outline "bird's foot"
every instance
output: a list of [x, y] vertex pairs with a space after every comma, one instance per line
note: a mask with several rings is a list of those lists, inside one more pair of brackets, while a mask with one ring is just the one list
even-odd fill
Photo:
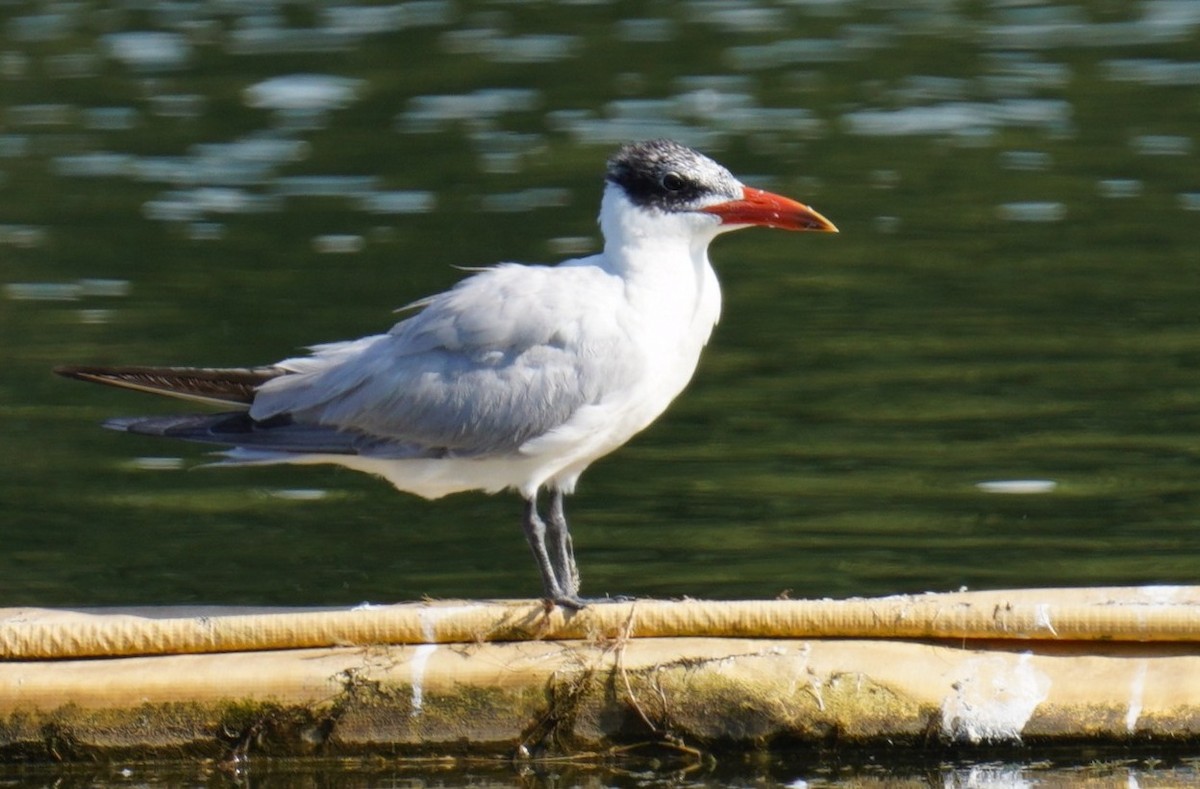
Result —
[[581, 610], [593, 604], [606, 604], [626, 602], [631, 602], [634, 598], [626, 596], [609, 596], [590, 598], [584, 598], [577, 595], [565, 593], [545, 598], [548, 607], [555, 605], [574, 611]]
[[553, 596], [548, 596], [544, 599], [548, 612], [556, 605], [571, 611], [578, 611], [586, 608], [590, 601], [579, 597], [573, 594], [561, 593]]

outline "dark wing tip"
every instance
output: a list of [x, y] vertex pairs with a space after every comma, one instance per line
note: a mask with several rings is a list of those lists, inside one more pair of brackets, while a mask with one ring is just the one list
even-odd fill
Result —
[[[295, 424], [289, 416], [283, 415], [260, 421], [253, 419], [244, 410], [214, 414], [193, 414], [115, 418], [104, 421], [104, 427], [118, 431], [150, 436], [158, 436], [219, 445], [253, 451], [288, 455], [321, 454], [349, 455], [393, 449], [391, 442], [331, 427]], [[399, 452], [405, 448], [398, 447], [393, 450]]]
[[216, 414], [194, 414], [159, 416], [121, 417], [105, 420], [103, 428], [146, 435], [171, 437], [189, 440], [231, 445], [236, 444], [239, 438], [254, 431], [258, 425], [243, 411]]
[[221, 368], [63, 365], [53, 368], [53, 372], [67, 378], [167, 396], [214, 405], [249, 405], [253, 400], [258, 387], [267, 381], [287, 373], [283, 369], [276, 367], [242, 368]]
[[52, 368], [52, 372], [57, 375], [76, 380], [93, 380], [99, 371], [98, 368], [76, 365], [60, 365]]

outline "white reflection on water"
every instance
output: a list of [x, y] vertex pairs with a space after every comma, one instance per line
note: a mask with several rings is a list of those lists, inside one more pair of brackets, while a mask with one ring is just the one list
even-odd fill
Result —
[[19, 52], [11, 51], [0, 52], [0, 76], [9, 79], [17, 79], [24, 78], [28, 74], [31, 61], [28, 57]]
[[892, 189], [899, 185], [902, 179], [900, 173], [896, 170], [888, 168], [882, 168], [871, 171], [869, 175], [869, 182], [874, 188], [881, 189]]
[[480, 155], [480, 169], [486, 173], [516, 173], [523, 169], [527, 161], [545, 153], [548, 148], [545, 136], [537, 133], [521, 133], [506, 131], [479, 130], [469, 133], [469, 139]]
[[1045, 152], [1033, 151], [1006, 151], [1001, 154], [1002, 165], [1007, 169], [1018, 171], [1026, 171], [1030, 172], [1047, 170], [1052, 163], [1052, 157]]
[[541, 208], [560, 207], [570, 204], [572, 195], [568, 189], [548, 188], [533, 188], [516, 192], [486, 195], [481, 198], [481, 207], [484, 211], [505, 213], [516, 212], [523, 212]]
[[295, 74], [271, 78], [247, 87], [242, 93], [247, 106], [284, 111], [327, 111], [344, 108], [354, 102], [366, 85], [365, 80], [318, 74]]
[[151, 71], [180, 69], [187, 65], [192, 55], [192, 47], [184, 35], [177, 33], [161, 31], [129, 31], [109, 33], [101, 39], [109, 55], [127, 66], [138, 70]]
[[56, 283], [52, 282], [25, 282], [9, 283], [5, 285], [5, 294], [8, 299], [22, 301], [73, 301], [88, 297], [114, 298], [129, 296], [133, 286], [128, 280], [118, 279], [84, 278], [73, 282]]
[[1020, 52], [992, 52], [984, 54], [989, 73], [980, 79], [992, 95], [1026, 95], [1039, 90], [1060, 90], [1066, 87], [1072, 75], [1071, 69], [1065, 64], [1038, 60], [1033, 54]]
[[225, 236], [224, 225], [214, 222], [209, 222], [200, 221], [190, 223], [186, 229], [186, 237], [190, 240], [204, 242], [222, 240]]
[[261, 184], [268, 180], [281, 163], [273, 159], [241, 155], [237, 150], [218, 146], [197, 146], [185, 156], [153, 156], [135, 157], [128, 165], [129, 176], [139, 181], [177, 185], [204, 185], [241, 186]]
[[1014, 480], [996, 480], [976, 483], [975, 487], [982, 492], [1013, 495], [1025, 495], [1049, 493], [1055, 491], [1058, 485], [1057, 481], [1042, 479], [1018, 479]]
[[112, 297], [126, 297], [132, 292], [132, 284], [129, 280], [121, 279], [97, 278], [85, 278], [78, 281], [81, 296]]
[[209, 214], [241, 214], [274, 212], [281, 210], [283, 204], [280, 198], [272, 195], [261, 195], [234, 188], [216, 187], [202, 187], [188, 190], [173, 190], [162, 194], [159, 198], [147, 202], [143, 207], [144, 215], [148, 218], [160, 221], [192, 221]]
[[381, 183], [380, 179], [374, 176], [342, 175], [307, 175], [281, 177], [274, 180], [271, 185], [276, 194], [292, 197], [354, 197], [361, 198], [377, 192]]
[[319, 254], [354, 254], [362, 251], [365, 246], [365, 240], [363, 236], [355, 234], [327, 234], [314, 237], [312, 241], [312, 249]]
[[453, 54], [467, 54], [479, 56], [498, 63], [548, 63], [567, 59], [576, 55], [582, 47], [582, 38], [573, 35], [551, 34], [506, 36], [496, 28], [474, 28], [449, 32], [442, 36], [442, 45], [446, 52]]
[[1002, 127], [1031, 127], [1058, 136], [1068, 133], [1072, 122], [1072, 108], [1066, 101], [1055, 99], [1006, 99], [992, 103], [970, 102], [949, 102], [925, 106], [915, 106], [896, 109], [870, 109], [851, 111], [842, 116], [843, 124], [848, 133], [867, 136], [970, 134]]
[[323, 53], [349, 51], [357, 44], [358, 35], [352, 32], [331, 28], [285, 28], [276, 18], [257, 19], [253, 17], [243, 17], [239, 22], [239, 27], [230, 33], [227, 42], [227, 51], [236, 55], [275, 55], [291, 53]]
[[361, 196], [359, 204], [363, 210], [376, 214], [403, 214], [424, 213], [434, 210], [437, 202], [436, 197], [432, 192], [415, 190], [403, 191], [390, 191], [374, 192]]
[[1133, 82], [1150, 85], [1166, 86], [1175, 85], [1200, 85], [1200, 62], [1183, 62], [1154, 58], [1108, 60], [1103, 63], [1107, 78], [1114, 81]]
[[1014, 202], [1002, 204], [997, 207], [997, 214], [1001, 219], [1018, 222], [1032, 222], [1036, 223], [1061, 221], [1067, 217], [1067, 208], [1063, 203], [1051, 201], [1030, 201], [1026, 202]]
[[724, 54], [724, 60], [732, 68], [740, 70], [759, 70], [799, 64], [830, 63], [844, 62], [855, 58], [854, 52], [841, 41], [833, 39], [790, 39], [771, 42], [766, 44], [731, 47]]
[[770, 8], [747, 2], [734, 4], [717, 0], [692, 0], [683, 5], [683, 10], [689, 21], [712, 25], [724, 31], [740, 33], [760, 33], [787, 29], [789, 20], [782, 9]]
[[[714, 27], [745, 38], [717, 53], [731, 69], [673, 77], [674, 91], [646, 96], [645, 80], [632, 71], [617, 80], [631, 96], [611, 100], [600, 109], [549, 107], [542, 90], [525, 86], [484, 87], [463, 93], [413, 96], [396, 116], [396, 129], [404, 133], [440, 133], [457, 126], [468, 134], [482, 173], [514, 174], [547, 149], [547, 134], [566, 134], [582, 145], [612, 145], [634, 138], [668, 136], [702, 148], [720, 149], [731, 139], [757, 137], [759, 150], [775, 150], [781, 142], [822, 139], [840, 131], [863, 136], [948, 135], [969, 146], [993, 145], [999, 129], [1032, 128], [1058, 139], [1074, 135], [1072, 106], [1051, 94], [1071, 84], [1071, 68], [1042, 60], [1040, 51], [1065, 43], [1094, 46], [1178, 39], [1200, 26], [1199, 3], [1164, 0], [1142, 3], [1131, 21], [1097, 23], [1081, 7], [1006, 5], [991, 9], [982, 27], [960, 12], [938, 14], [913, 8], [888, 11], [882, 21], [849, 18], [851, 3], [834, 0], [792, 4], [791, 8], [698, 1], [678, 5], [679, 14], [615, 20], [610, 35], [618, 41], [649, 44], [673, 41], [688, 24]], [[353, 75], [301, 73], [264, 78], [243, 88], [244, 104], [276, 112], [275, 128], [228, 142], [199, 144], [180, 156], [141, 156], [110, 150], [72, 151], [53, 160], [55, 174], [72, 177], [127, 178], [175, 187], [145, 204], [144, 215], [157, 220], [191, 223], [190, 238], [213, 240], [223, 236], [221, 226], [205, 221], [212, 214], [247, 214], [283, 210], [282, 198], [345, 196], [364, 212], [383, 215], [429, 212], [438, 204], [432, 192], [384, 189], [380, 182], [333, 174], [279, 178], [279, 168], [305, 160], [311, 152], [303, 132], [328, 125], [322, 116], [362, 99], [369, 83]], [[166, 4], [152, 6], [150, 18], [166, 30], [114, 30], [99, 37], [101, 52], [139, 74], [189, 69], [199, 49], [223, 47], [229, 55], [334, 51], [360, 46], [366, 37], [418, 27], [450, 27], [437, 39], [446, 55], [525, 64], [551, 63], [581, 55], [585, 39], [565, 32], [508, 31], [514, 17], [499, 11], [479, 12], [462, 20], [454, 3], [432, 0], [394, 4], [330, 6], [318, 9], [311, 27], [298, 27], [274, 5]], [[904, 36], [961, 31], [982, 38], [982, 74], [897, 74], [875, 94], [882, 106], [851, 106], [832, 119], [793, 102], [764, 106], [760, 73], [772, 68], [845, 62], [903, 44]], [[135, 106], [81, 107], [59, 102], [17, 104], [4, 113], [9, 128], [79, 127], [100, 132], [128, 131], [150, 121]], [[1108, 80], [1187, 86], [1200, 82], [1200, 62], [1149, 58], [1108, 59], [1101, 64]], [[6, 31], [12, 41], [59, 41], [95, 21], [87, 6], [65, 6], [52, 12], [14, 17]], [[176, 91], [173, 82], [146, 79], [145, 100], [150, 116], [194, 120], [208, 112], [208, 96]], [[485, 211], [522, 211], [563, 204], [566, 198], [532, 191], [480, 197]], [[99, 72], [98, 56], [87, 51], [49, 55], [45, 66], [59, 77], [84, 77]], [[1150, 134], [1132, 138], [1133, 150], [1146, 155], [1186, 155], [1193, 149], [1190, 137]], [[1010, 203], [999, 207], [1000, 216], [1016, 221], [1058, 221], [1066, 210], [1064, 205]], [[1051, 169], [1050, 155], [1030, 150], [1001, 153], [1003, 168], [1031, 172]], [[824, 38], [792, 35], [802, 14], [847, 19]], [[1101, 196], [1129, 198], [1143, 193], [1135, 178], [1097, 181]], [[505, 130], [507, 114], [540, 112], [547, 133]], [[820, 87], [818, 71], [792, 69], [785, 83], [792, 92]], [[28, 75], [31, 60], [22, 52], [3, 53], [6, 76]], [[0, 157], [27, 154], [29, 137], [9, 134], [0, 139]], [[898, 217], [876, 217], [876, 230], [894, 233]], [[1188, 195], [1180, 195], [1180, 205], [1191, 210]]]
[[902, 223], [901, 218], [894, 216], [876, 216], [873, 221], [873, 226], [876, 232], [882, 234], [893, 234], [899, 231]]
[[183, 457], [149, 456], [134, 457], [129, 463], [130, 467], [140, 470], [152, 471], [175, 470], [181, 469], [184, 464]]
[[320, 12], [324, 26], [336, 34], [362, 36], [391, 32], [417, 27], [446, 25], [454, 20], [455, 4], [444, 0], [414, 0], [416, 1], [379, 6], [351, 5], [322, 8]]
[[79, 299], [81, 295], [81, 287], [75, 283], [24, 282], [26, 283], [9, 283], [5, 285], [5, 293], [8, 299], [19, 301], [71, 301]]
[[717, 147], [728, 137], [763, 132], [781, 133], [796, 139], [815, 139], [825, 135], [828, 125], [812, 111], [801, 107], [763, 107], [751, 91], [754, 82], [744, 77], [697, 77], [678, 80], [681, 92], [661, 98], [638, 98], [618, 99], [606, 103], [600, 113], [583, 110], [558, 110], [547, 113], [546, 120], [556, 130], [567, 132], [581, 142], [589, 144], [618, 144], [631, 139], [658, 137], [671, 137], [697, 147]]
[[138, 122], [140, 114], [134, 107], [96, 107], [83, 109], [83, 128], [99, 131], [124, 131], [134, 128]]
[[60, 156], [52, 159], [52, 169], [55, 174], [72, 177], [107, 177], [126, 176], [130, 174], [135, 157], [131, 155], [104, 151]]
[[266, 491], [267, 495], [273, 498], [291, 501], [298, 501], [300, 502], [321, 500], [329, 496], [329, 490], [310, 488], [293, 488], [289, 489], [276, 489]]
[[180, 93], [166, 93], [164, 94], [154, 94], [149, 97], [151, 112], [158, 117], [185, 120], [192, 120], [201, 116], [205, 110], [208, 101], [206, 97], [200, 94]]
[[71, 124], [75, 121], [77, 114], [77, 108], [70, 104], [58, 103], [38, 103], [32, 104], [13, 105], [5, 109], [5, 118], [9, 125], [20, 127], [66, 126]]
[[547, 113], [546, 121], [553, 130], [566, 133], [579, 144], [611, 146], [621, 144], [632, 139], [647, 139], [659, 137], [669, 137], [692, 147], [712, 149], [719, 147], [724, 135], [716, 130], [661, 117], [630, 117], [602, 118], [587, 110], [558, 110]]
[[1184, 40], [1192, 34], [1191, 27], [1200, 24], [1200, 5], [1192, 0], [1162, 0], [1139, 4], [1144, 15], [1138, 20], [1106, 23], [1092, 23], [1082, 8], [1075, 6], [1044, 6], [1003, 9], [996, 14], [1003, 23], [987, 29], [984, 34], [986, 43], [993, 48], [1018, 50], [1031, 49], [1056, 49], [1066, 47], [1097, 47], [1168, 43]]
[[1140, 135], [1133, 138], [1130, 144], [1136, 154], [1151, 156], [1185, 156], [1191, 153], [1192, 147], [1192, 140], [1187, 137], [1176, 135]]
[[30, 249], [44, 245], [48, 237], [47, 231], [41, 227], [26, 225], [6, 225], [0, 225], [0, 245], [9, 246], [17, 248]]
[[110, 322], [114, 311], [107, 309], [82, 309], [77, 312], [81, 324], [88, 325], [102, 325]]
[[617, 20], [614, 31], [615, 40], [633, 43], [659, 43], [669, 41], [677, 36], [677, 28], [673, 20], [662, 18], [642, 18]]
[[8, 21], [6, 34], [13, 40], [20, 42], [47, 42], [64, 38], [76, 28], [76, 16], [64, 9], [17, 16]]
[[537, 106], [541, 101], [541, 93], [533, 89], [517, 88], [483, 89], [464, 94], [428, 95], [416, 96], [409, 100], [406, 110], [397, 117], [397, 130], [410, 133], [430, 133], [444, 130], [448, 124], [462, 122], [478, 123], [505, 113], [527, 111]]
[[972, 80], [966, 78], [920, 75], [910, 75], [902, 78], [893, 93], [894, 98], [903, 103], [966, 100], [971, 90]]
[[308, 157], [311, 149], [310, 144], [302, 140], [272, 136], [254, 136], [239, 139], [228, 143], [206, 143], [195, 145], [190, 149], [193, 156], [203, 160], [231, 160], [241, 163], [262, 163], [275, 166], [302, 161]]
[[1101, 196], [1112, 199], [1127, 199], [1140, 196], [1143, 192], [1143, 181], [1136, 179], [1104, 179], [1098, 182], [1098, 188]]

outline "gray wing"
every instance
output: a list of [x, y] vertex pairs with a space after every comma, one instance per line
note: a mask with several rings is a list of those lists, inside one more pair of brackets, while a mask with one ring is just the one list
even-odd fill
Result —
[[421, 312], [395, 326], [388, 334], [313, 349], [313, 356], [279, 363], [291, 373], [267, 382], [259, 389], [249, 415], [259, 421], [287, 415], [295, 424], [331, 427], [376, 439], [461, 455], [507, 453], [565, 423], [582, 406], [599, 402], [615, 388], [624, 387], [637, 376], [640, 362], [620, 325], [616, 307], [622, 297], [620, 280], [593, 266], [541, 267], [505, 265], [476, 274], [447, 292], [420, 303]]
[[243, 411], [212, 414], [190, 414], [167, 416], [124, 417], [107, 420], [103, 426], [113, 430], [235, 447], [269, 455], [306, 454], [361, 455], [396, 458], [424, 458], [444, 456], [441, 452], [417, 445], [387, 440], [330, 427], [297, 424], [285, 416], [257, 422]]

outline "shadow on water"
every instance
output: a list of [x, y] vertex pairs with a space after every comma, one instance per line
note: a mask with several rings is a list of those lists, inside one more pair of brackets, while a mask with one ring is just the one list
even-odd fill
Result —
[[53, 783], [57, 786], [165, 786], [194, 785], [275, 787], [476, 786], [560, 787], [565, 786], [628, 787], [721, 787], [749, 785], [795, 789], [829, 786], [960, 787], [1086, 786], [1090, 787], [1187, 786], [1197, 781], [1197, 762], [1170, 756], [1159, 758], [1083, 749], [1068, 755], [1055, 751], [1015, 757], [1011, 752], [996, 755], [997, 759], [913, 758], [892, 753], [840, 753], [835, 759], [802, 752], [694, 757], [668, 752], [555, 762], [516, 762], [506, 759], [467, 759], [445, 758], [406, 761], [389, 759], [289, 760], [255, 759], [236, 764], [114, 763], [101, 766], [12, 766], [0, 768], [0, 779], [21, 783]]

